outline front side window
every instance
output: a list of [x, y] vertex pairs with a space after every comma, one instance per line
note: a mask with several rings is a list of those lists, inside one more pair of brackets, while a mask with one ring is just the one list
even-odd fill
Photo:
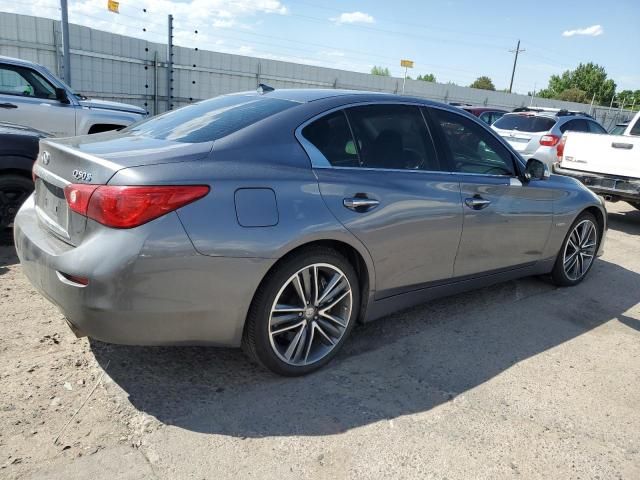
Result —
[[270, 116], [297, 105], [297, 103], [292, 101], [258, 96], [238, 95], [230, 95], [217, 97], [162, 114], [131, 126], [125, 129], [129, 134], [184, 143], [199, 143], [217, 140]]
[[587, 121], [589, 127], [589, 131], [592, 133], [601, 134], [605, 134], [607, 133], [605, 129], [602, 126], [596, 122], [592, 121]]
[[56, 99], [55, 88], [37, 72], [29, 68], [12, 65], [0, 65], [0, 93], [14, 95], [47, 99]]
[[317, 120], [303, 128], [302, 133], [303, 137], [317, 149], [332, 166], [341, 167], [356, 167], [360, 166], [357, 150], [344, 112], [342, 111], [336, 111]]
[[379, 104], [353, 107], [346, 110], [359, 151], [361, 166], [367, 168], [407, 170], [420, 170], [437, 171], [441, 170], [427, 127], [419, 107], [408, 105]]
[[635, 136], [640, 136], [640, 118], [638, 118], [633, 126], [630, 131], [630, 135]]
[[436, 123], [440, 126], [446, 146], [450, 152], [450, 155], [455, 171], [462, 173], [497, 175], [515, 175], [512, 157], [508, 150], [489, 132], [471, 120], [455, 113], [434, 108], [429, 110]]

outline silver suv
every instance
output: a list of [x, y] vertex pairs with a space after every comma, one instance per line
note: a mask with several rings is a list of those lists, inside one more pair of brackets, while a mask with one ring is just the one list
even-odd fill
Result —
[[43, 66], [29, 61], [0, 56], [0, 121], [31, 127], [58, 137], [64, 137], [88, 134], [118, 129], [143, 119], [148, 114], [145, 110], [137, 106], [121, 103], [87, 98], [75, 92]]
[[506, 114], [496, 121], [492, 126], [524, 159], [535, 158], [544, 162], [550, 167], [557, 159], [557, 146], [564, 132], [569, 131], [575, 131], [602, 134], [607, 134], [606, 130], [592, 117], [585, 113], [565, 110], [542, 108], [525, 107], [516, 109], [512, 113]]

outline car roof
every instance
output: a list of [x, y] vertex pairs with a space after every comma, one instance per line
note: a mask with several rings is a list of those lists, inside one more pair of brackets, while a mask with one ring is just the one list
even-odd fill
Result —
[[9, 63], [16, 65], [23, 66], [32, 66], [36, 63], [31, 61], [10, 57], [0, 55], [0, 62]]
[[426, 105], [436, 105], [441, 107], [445, 107], [449, 110], [456, 110], [455, 107], [439, 102], [433, 101], [418, 97], [407, 96], [382, 92], [352, 90], [342, 89], [274, 89], [273, 91], [261, 92], [256, 90], [227, 94], [231, 95], [258, 96], [293, 101], [300, 103], [305, 103], [342, 97], [349, 97], [348, 101], [377, 102], [393, 101], [398, 102], [404, 101], [420, 103]]

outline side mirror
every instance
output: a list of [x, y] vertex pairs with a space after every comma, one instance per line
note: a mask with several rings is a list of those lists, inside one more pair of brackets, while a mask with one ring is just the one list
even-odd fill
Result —
[[534, 180], [547, 180], [550, 176], [550, 170], [547, 164], [541, 161], [534, 158], [532, 158], [527, 161], [525, 172], [525, 178], [527, 181]]
[[66, 104], [70, 103], [66, 90], [63, 88], [55, 88], [55, 91], [56, 99], [62, 103]]

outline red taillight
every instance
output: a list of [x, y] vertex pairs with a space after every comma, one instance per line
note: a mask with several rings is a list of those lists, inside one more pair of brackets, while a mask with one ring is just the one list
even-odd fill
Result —
[[555, 135], [545, 135], [540, 138], [539, 144], [545, 146], [552, 146], [550, 147], [557, 145], [560, 139], [561, 138]]
[[116, 186], [70, 185], [65, 188], [65, 195], [71, 209], [100, 223], [113, 228], [129, 228], [136, 227], [186, 205], [206, 195], [209, 191], [209, 187], [200, 185], [186, 186]]
[[98, 185], [78, 184], [72, 184], [65, 187], [64, 192], [67, 202], [71, 210], [84, 216], [87, 216], [87, 212], [90, 199], [95, 190], [99, 187]]
[[559, 160], [562, 160], [562, 158], [564, 154], [564, 150], [566, 142], [566, 138], [567, 137], [563, 136], [557, 146], [557, 156]]

